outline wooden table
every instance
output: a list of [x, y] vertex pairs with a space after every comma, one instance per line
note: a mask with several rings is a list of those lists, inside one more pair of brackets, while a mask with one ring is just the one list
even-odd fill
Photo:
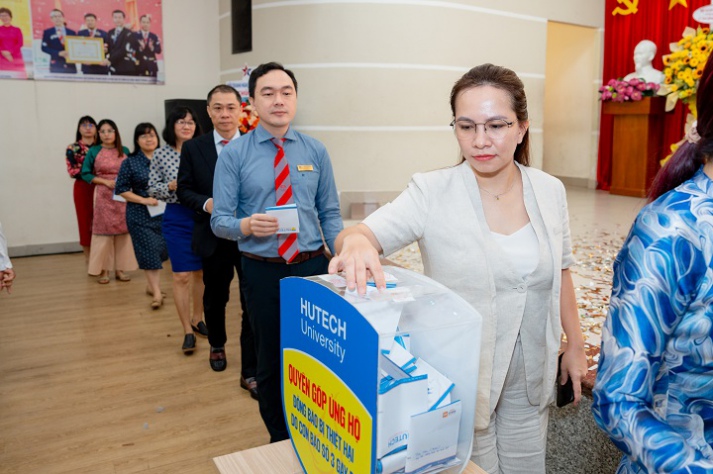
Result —
[[[214, 458], [213, 460], [221, 474], [264, 474], [268, 465], [270, 474], [304, 474], [300, 464], [289, 440], [262, 446]], [[483, 470], [470, 461], [462, 474], [487, 474]]]

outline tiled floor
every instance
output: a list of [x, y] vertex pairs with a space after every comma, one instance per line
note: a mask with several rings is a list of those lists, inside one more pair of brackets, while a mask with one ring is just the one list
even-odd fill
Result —
[[[573, 251], [578, 265], [572, 269], [582, 325], [588, 343], [598, 347], [600, 340], [600, 329], [605, 316], [611, 290], [612, 263], [622, 244], [636, 215], [645, 203], [644, 199], [612, 195], [606, 192], [577, 187], [567, 188]], [[388, 257], [393, 261], [405, 267], [418, 272], [424, 272], [418, 247], [415, 243]], [[357, 221], [345, 221], [345, 226], [353, 225]]]

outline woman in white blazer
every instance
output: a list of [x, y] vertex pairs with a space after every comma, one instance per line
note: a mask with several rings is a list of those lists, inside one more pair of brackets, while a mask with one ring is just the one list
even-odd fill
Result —
[[337, 256], [330, 262], [330, 272], [345, 271], [349, 288], [365, 293], [367, 277], [371, 275], [379, 288], [385, 287], [378, 254], [388, 255], [412, 242], [419, 242], [426, 274], [457, 292], [483, 315], [483, 325], [473, 461], [490, 473], [544, 473], [548, 406], [553, 401], [559, 346], [563, 329], [569, 342], [563, 357], [561, 384], [572, 378], [576, 404], [582, 395], [580, 381], [588, 371], [570, 269], [573, 264], [566, 197], [561, 181], [529, 166], [529, 123], [523, 83], [512, 70], [488, 64], [472, 68], [454, 86], [451, 93], [454, 132], [462, 154], [462, 163], [453, 167], [416, 175], [398, 198], [375, 212], [361, 223], [341, 232], [336, 241]]

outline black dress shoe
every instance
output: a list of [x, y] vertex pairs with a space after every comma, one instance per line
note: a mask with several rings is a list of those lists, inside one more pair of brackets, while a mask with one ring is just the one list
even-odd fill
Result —
[[191, 324], [192, 330], [197, 334], [203, 337], [208, 337], [208, 329], [206, 325], [203, 321], [199, 321], [197, 325], [195, 326]]
[[182, 348], [183, 352], [188, 355], [193, 353], [195, 349], [196, 343], [196, 339], [194, 334], [185, 334]]
[[215, 371], [219, 372], [225, 370], [227, 366], [227, 361], [224, 347], [217, 348], [211, 347], [209, 358], [210, 367]]
[[258, 392], [257, 383], [255, 377], [250, 377], [246, 379], [241, 374], [240, 383], [240, 387], [248, 391], [249, 391], [250, 395], [253, 399], [258, 400]]

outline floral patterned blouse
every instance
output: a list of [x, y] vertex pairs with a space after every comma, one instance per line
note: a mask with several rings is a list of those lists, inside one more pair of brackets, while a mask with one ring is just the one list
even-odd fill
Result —
[[610, 311], [603, 329], [601, 354], [593, 396], [592, 410], [596, 422], [625, 454], [618, 469], [618, 474], [649, 473], [713, 473], [713, 181], [700, 169], [695, 176], [647, 206], [640, 212], [615, 262]]
[[91, 146], [86, 144], [81, 140], [68, 146], [65, 154], [67, 170], [71, 178], [79, 179], [83, 162], [88, 151]]

